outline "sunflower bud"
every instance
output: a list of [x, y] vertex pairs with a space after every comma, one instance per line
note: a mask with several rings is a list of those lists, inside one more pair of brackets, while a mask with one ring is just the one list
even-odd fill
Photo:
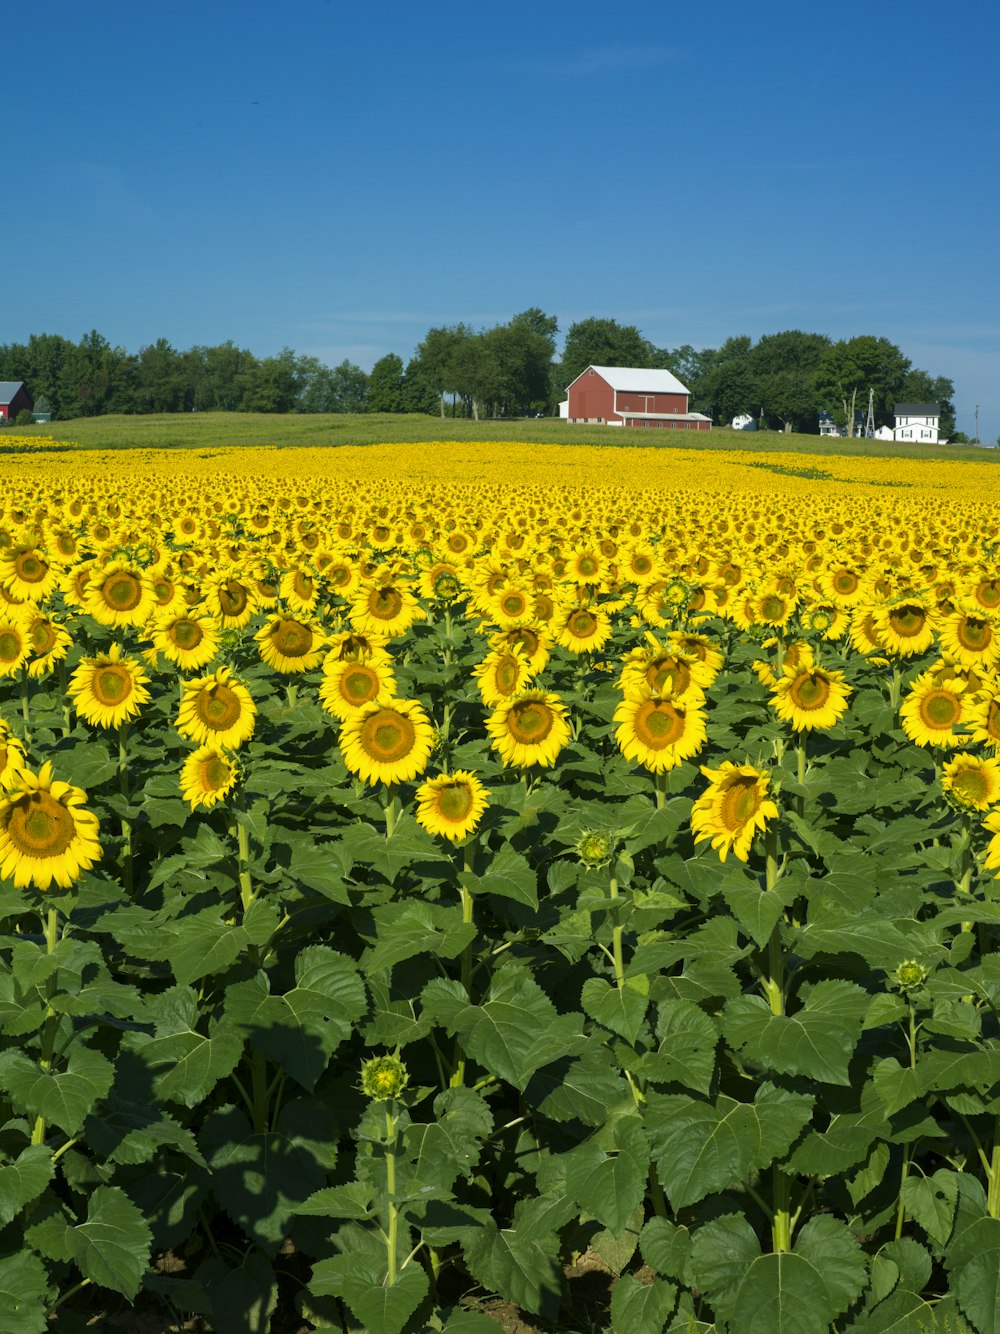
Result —
[[574, 846], [574, 850], [580, 863], [590, 869], [598, 869], [610, 863], [617, 842], [613, 835], [605, 831], [585, 830]]
[[408, 1085], [408, 1073], [404, 1064], [397, 1056], [382, 1056], [369, 1059], [361, 1065], [361, 1091], [374, 1101], [386, 1101], [397, 1098]]
[[917, 960], [906, 960], [898, 966], [892, 976], [896, 986], [904, 992], [919, 988], [927, 978], [927, 968]]

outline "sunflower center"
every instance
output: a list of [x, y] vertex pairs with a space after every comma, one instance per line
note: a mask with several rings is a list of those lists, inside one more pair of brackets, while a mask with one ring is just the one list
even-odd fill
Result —
[[683, 694], [691, 684], [691, 672], [687, 664], [671, 655], [670, 657], [654, 659], [646, 670], [645, 679], [651, 690], [662, 694], [665, 686], [675, 694]]
[[515, 703], [510, 710], [507, 721], [508, 730], [515, 741], [521, 744], [539, 744], [548, 737], [554, 722], [554, 713], [544, 700], [526, 700]]
[[119, 611], [130, 611], [139, 605], [142, 598], [142, 583], [136, 576], [127, 572], [117, 572], [104, 580], [100, 590], [102, 598], [109, 607]]
[[171, 581], [164, 579], [155, 580], [153, 589], [156, 602], [161, 606], [165, 606], [172, 600], [175, 590], [175, 586]]
[[326, 574], [329, 583], [335, 587], [342, 587], [350, 583], [351, 577], [351, 572], [348, 566], [341, 564], [335, 564], [328, 567]]
[[977, 804], [988, 800], [990, 793], [990, 785], [984, 774], [979, 769], [966, 769], [954, 775], [952, 779], [952, 789], [960, 799], [970, 804]]
[[951, 692], [940, 690], [931, 692], [921, 701], [920, 710], [921, 719], [928, 728], [939, 730], [950, 730], [961, 718], [961, 705], [959, 699]]
[[536, 654], [540, 645], [540, 639], [534, 631], [526, 627], [522, 627], [509, 633], [506, 640], [512, 647], [519, 646], [524, 649], [529, 658]]
[[91, 683], [91, 691], [101, 705], [118, 705], [130, 696], [133, 688], [133, 680], [127, 668], [119, 664], [101, 665], [95, 669]]
[[516, 688], [520, 680], [521, 670], [518, 660], [512, 655], [506, 655], [497, 662], [494, 672], [494, 683], [499, 693], [510, 696]]
[[721, 821], [731, 833], [743, 828], [759, 809], [761, 802], [757, 779], [749, 777], [741, 777], [730, 784], [722, 795], [719, 805], [719, 814]]
[[854, 592], [857, 588], [859, 584], [859, 579], [857, 575], [852, 572], [846, 570], [842, 570], [837, 572], [833, 578], [832, 583], [835, 590], [841, 594], [849, 594]]
[[990, 643], [992, 639], [992, 630], [989, 622], [971, 617], [967, 617], [957, 626], [957, 637], [959, 642], [965, 649], [975, 652], [984, 650]]
[[762, 616], [765, 620], [774, 621], [780, 620], [784, 617], [786, 610], [786, 604], [782, 598], [773, 595], [767, 597], [762, 601], [760, 610]]
[[583, 577], [589, 577], [598, 573], [600, 566], [599, 562], [592, 554], [585, 554], [580, 556], [577, 562], [577, 571]]
[[676, 744], [685, 732], [685, 716], [670, 701], [653, 699], [645, 702], [635, 715], [634, 724], [635, 733], [640, 742], [650, 749], [657, 750]]
[[831, 690], [830, 684], [825, 677], [816, 673], [809, 673], [795, 678], [789, 688], [789, 695], [796, 706], [806, 712], [822, 708], [830, 698]]
[[473, 793], [467, 784], [461, 783], [455, 783], [442, 788], [437, 794], [436, 803], [438, 814], [445, 820], [458, 824], [463, 822], [468, 815], [473, 805]]
[[567, 623], [567, 628], [574, 638], [582, 640], [594, 637], [598, 630], [599, 626], [598, 618], [591, 612], [584, 609], [580, 609], [572, 614]]
[[371, 615], [378, 619], [390, 621], [396, 618], [403, 609], [403, 598], [400, 592], [389, 585], [373, 591], [368, 600], [368, 608]]
[[500, 609], [506, 616], [518, 616], [524, 613], [527, 605], [526, 598], [522, 593], [512, 591], [503, 594], [500, 599]]
[[220, 731], [225, 731], [235, 725], [242, 715], [243, 707], [239, 697], [231, 688], [223, 683], [217, 683], [208, 688], [201, 690], [197, 695], [195, 708], [199, 718], [209, 728]]
[[72, 812], [46, 792], [40, 791], [24, 795], [12, 807], [7, 817], [6, 832], [12, 844], [22, 855], [32, 858], [48, 858], [61, 856], [73, 841], [77, 831]]
[[193, 620], [185, 619], [175, 622], [171, 628], [170, 635], [175, 645], [179, 648], [186, 651], [194, 650], [204, 640], [204, 633], [201, 627]]
[[20, 636], [13, 630], [8, 629], [0, 631], [0, 662], [15, 662], [21, 655], [23, 646]]
[[313, 598], [315, 586], [313, 580], [301, 571], [297, 571], [293, 580], [293, 587], [296, 594], [302, 599], [307, 600]]
[[220, 608], [223, 615], [233, 617], [241, 615], [248, 605], [248, 592], [238, 580], [227, 580], [218, 588], [218, 599]]
[[416, 731], [410, 719], [392, 709], [384, 708], [366, 718], [360, 728], [359, 743], [369, 757], [377, 762], [389, 764], [402, 760], [412, 751], [416, 741]]
[[380, 685], [379, 677], [372, 669], [362, 664], [358, 664], [345, 671], [341, 679], [341, 690], [346, 699], [357, 705], [366, 703], [377, 696]]
[[926, 619], [926, 614], [921, 607], [909, 606], [903, 606], [890, 610], [888, 618], [890, 627], [899, 638], [907, 638], [919, 635], [923, 630]]
[[205, 789], [211, 791], [215, 791], [225, 787], [232, 777], [232, 769], [225, 757], [214, 755], [206, 760], [202, 768], [202, 782]]
[[308, 626], [291, 619], [282, 619], [272, 628], [271, 637], [275, 648], [286, 658], [296, 658], [305, 656], [311, 651], [313, 644], [313, 635]]
[[60, 534], [56, 541], [56, 546], [61, 555], [68, 556], [75, 554], [77, 547], [75, 538], [70, 534]]
[[989, 580], [979, 584], [975, 591], [976, 600], [983, 606], [992, 608], [1000, 605], [1000, 580]]
[[646, 555], [641, 554], [633, 557], [631, 564], [632, 572], [642, 576], [649, 574], [653, 568], [653, 561]]
[[29, 583], [41, 582], [48, 572], [48, 565], [33, 552], [25, 552], [15, 556], [14, 565], [18, 575], [22, 581]]
[[30, 635], [32, 648], [36, 655], [40, 656], [49, 652], [56, 645], [56, 635], [51, 625], [46, 621], [38, 621], [31, 628]]

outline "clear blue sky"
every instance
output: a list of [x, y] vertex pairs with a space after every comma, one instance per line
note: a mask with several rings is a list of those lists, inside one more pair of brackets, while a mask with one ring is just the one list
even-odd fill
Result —
[[996, 70], [1000, 14], [994, 0], [810, 3], [535, 0], [351, 3], [341, 0], [159, 0], [33, 0], [5, 14], [3, 113], [6, 188], [0, 221], [4, 267], [0, 342], [48, 331], [76, 339], [92, 327], [131, 351], [162, 336], [179, 348], [231, 339], [263, 356], [289, 346], [333, 364], [347, 357], [366, 367], [389, 350], [407, 358], [429, 326], [464, 321], [486, 327], [534, 304], [558, 316], [561, 330], [592, 314], [636, 324], [658, 346], [718, 346], [726, 336], [799, 328], [840, 338], [868, 332], [895, 340], [916, 366], [954, 379], [959, 428], [972, 435], [977, 402], [982, 439], [1000, 434], [1000, 291], [998, 259], [1000, 132]]

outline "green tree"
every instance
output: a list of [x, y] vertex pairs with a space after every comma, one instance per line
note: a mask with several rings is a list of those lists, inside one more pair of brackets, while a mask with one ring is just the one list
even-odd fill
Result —
[[864, 335], [834, 343], [826, 350], [817, 372], [817, 387], [821, 405], [825, 406], [846, 426], [849, 437], [855, 434], [855, 413], [866, 408], [869, 389], [874, 392], [875, 425], [889, 424], [894, 420], [893, 409], [910, 369], [910, 363], [897, 346], [885, 338]]
[[592, 317], [572, 324], [568, 329], [563, 351], [559, 377], [561, 389], [565, 390], [589, 365], [626, 366], [646, 368], [650, 367], [655, 350], [635, 326], [618, 324], [614, 319]]
[[898, 401], [913, 403], [939, 403], [940, 415], [939, 429], [941, 438], [953, 440], [956, 434], [955, 429], [954, 385], [951, 380], [943, 376], [933, 377], [924, 371], [914, 368], [907, 373], [900, 387]]
[[361, 367], [346, 359], [330, 370], [330, 383], [333, 390], [331, 404], [326, 410], [337, 413], [365, 413], [368, 385], [368, 376]]
[[434, 386], [427, 377], [421, 363], [417, 357], [413, 357], [407, 364], [404, 374], [402, 392], [402, 411], [410, 413], [421, 413], [430, 415], [438, 412], [439, 396]]
[[132, 397], [135, 411], [147, 413], [176, 412], [192, 405], [193, 397], [188, 401], [189, 382], [185, 360], [166, 339], [161, 338], [151, 345], [141, 348], [134, 364]]
[[828, 336], [791, 330], [762, 337], [750, 351], [750, 363], [758, 383], [761, 415], [765, 418], [777, 417], [785, 430], [816, 431], [820, 405], [816, 385], [817, 372], [830, 346]]
[[463, 378], [464, 364], [468, 362], [468, 351], [460, 351], [468, 339], [475, 336], [470, 328], [462, 323], [455, 326], [431, 328], [417, 347], [416, 358], [420, 366], [422, 376], [434, 387], [439, 399], [440, 416], [445, 416], [445, 395], [460, 393], [456, 379]]
[[403, 409], [404, 371], [402, 359], [393, 352], [379, 359], [372, 368], [369, 378], [366, 408], [366, 412], [400, 413]]

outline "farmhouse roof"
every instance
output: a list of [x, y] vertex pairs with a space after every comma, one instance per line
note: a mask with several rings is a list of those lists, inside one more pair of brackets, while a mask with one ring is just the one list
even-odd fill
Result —
[[580, 374], [585, 375], [590, 368], [599, 375], [615, 390], [620, 392], [661, 393], [689, 394], [689, 390], [669, 370], [603, 366], [593, 365]]
[[899, 416], [940, 416], [940, 403], [896, 403], [894, 407], [894, 415]]
[[626, 408], [618, 408], [618, 414], [629, 419], [680, 421], [700, 421], [711, 422], [711, 418], [701, 413], [694, 412], [684, 413], [665, 413], [636, 411]]
[[20, 381], [0, 381], [0, 403], [5, 405], [10, 403], [21, 388], [25, 388], [24, 382]]

